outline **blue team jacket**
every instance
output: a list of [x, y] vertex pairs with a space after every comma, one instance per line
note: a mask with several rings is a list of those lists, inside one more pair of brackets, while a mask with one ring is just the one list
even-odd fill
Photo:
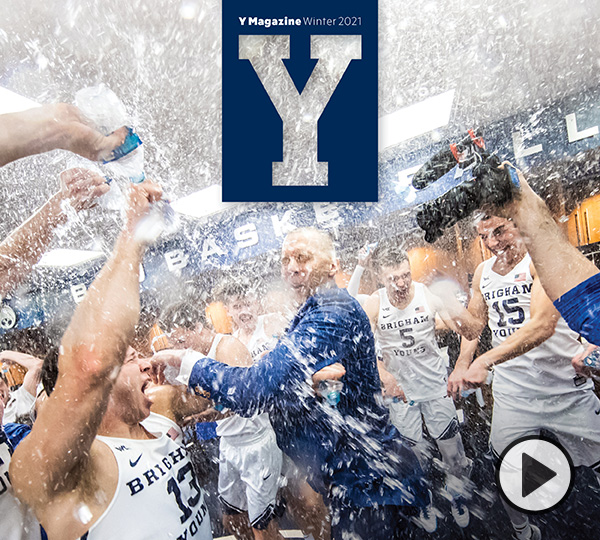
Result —
[[[425, 495], [421, 481], [422, 473], [414, 453], [400, 442], [398, 432], [389, 422], [388, 410], [376, 403], [376, 396], [381, 395], [380, 381], [377, 369], [373, 336], [368, 318], [356, 300], [344, 289], [331, 286], [308, 299], [274, 349], [249, 368], [231, 367], [207, 358], [199, 359], [192, 371], [188, 387], [195, 391], [207, 390], [215, 401], [243, 416], [250, 416], [258, 412], [268, 412], [277, 437], [278, 446], [307, 472], [309, 481], [314, 488], [335, 502], [363, 507], [379, 504], [423, 506]], [[335, 362], [343, 364], [346, 370], [339, 405], [333, 408], [316, 397], [312, 389], [311, 375], [320, 369]]]

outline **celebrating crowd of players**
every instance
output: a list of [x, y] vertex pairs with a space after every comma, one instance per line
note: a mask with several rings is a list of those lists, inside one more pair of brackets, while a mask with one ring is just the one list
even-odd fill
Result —
[[[588, 466], [600, 477], [600, 403], [583, 359], [598, 340], [598, 271], [564, 239], [548, 210], [519, 173], [520, 184], [508, 203], [476, 219], [477, 234], [493, 255], [476, 269], [468, 305], [412, 279], [410, 259], [397, 241], [382, 240], [368, 257], [381, 288], [359, 297], [356, 274], [347, 290], [336, 287], [337, 258], [330, 235], [315, 228], [296, 229], [285, 238], [281, 253], [281, 275], [289, 290], [289, 304], [266, 314], [256, 291], [241, 279], [224, 280], [210, 296], [224, 304], [234, 326], [231, 335], [214, 331], [197, 299], [183, 300], [154, 313], [154, 321], [165, 333], [169, 347], [153, 355], [139, 354], [134, 347], [150, 348], [149, 328], [140, 324], [139, 271], [146, 245], [137, 229], [152, 204], [163, 196], [160, 187], [149, 180], [130, 189], [124, 226], [110, 257], [75, 312], [57, 348], [48, 351], [43, 363], [25, 351], [5, 351], [0, 358], [28, 369], [23, 385], [11, 392], [4, 374], [0, 381], [0, 515], [0, 535], [7, 539], [211, 538], [216, 524], [206, 493], [207, 481], [194, 462], [189, 434], [214, 421], [219, 439], [217, 486], [224, 528], [239, 538], [279, 539], [278, 520], [283, 515], [313, 539], [410, 538], [417, 534], [436, 534], [440, 493], [458, 527], [466, 529], [471, 521], [473, 457], [465, 452], [455, 400], [470, 389], [484, 385], [493, 371], [493, 409], [489, 445], [496, 460], [513, 440], [547, 430], [566, 448], [576, 466]], [[95, 159], [105, 157], [124, 140], [120, 130], [104, 138], [72, 107], [58, 105], [0, 117], [0, 166], [33, 153], [62, 148]], [[89, 208], [108, 189], [101, 176], [76, 168], [63, 174], [63, 189], [0, 245], [0, 289], [5, 295], [24, 279], [50, 242], [54, 228], [65, 220], [63, 201], [78, 209]], [[508, 504], [504, 504], [515, 540], [552, 538]], [[452, 371], [439, 347], [436, 331], [460, 333], [463, 343]], [[433, 487], [432, 457], [439, 452], [444, 480], [439, 495]], [[475, 358], [481, 332], [488, 325], [493, 347]], [[32, 427], [13, 422], [24, 412], [33, 415]]]

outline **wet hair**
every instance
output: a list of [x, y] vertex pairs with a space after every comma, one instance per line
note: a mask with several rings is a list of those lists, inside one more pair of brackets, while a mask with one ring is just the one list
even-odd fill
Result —
[[493, 218], [495, 216], [483, 212], [479, 212], [474, 215], [473, 220], [473, 226], [476, 227], [479, 223], [483, 221], [487, 221]]
[[248, 281], [244, 279], [229, 279], [219, 284], [214, 291], [213, 297], [216, 301], [220, 301], [224, 303], [227, 303], [235, 298], [244, 298], [254, 293]]
[[397, 266], [405, 262], [410, 262], [407, 252], [403, 247], [397, 244], [389, 244], [391, 245], [381, 246], [376, 250], [373, 257], [374, 265], [377, 270], [384, 266]]
[[59, 346], [52, 346], [45, 357], [42, 365], [40, 378], [41, 378], [42, 385], [47, 395], [50, 396], [56, 384], [58, 376], [58, 368]]
[[308, 227], [303, 227], [295, 229], [286, 235], [286, 240], [291, 237], [299, 235], [311, 235], [317, 238], [320, 245], [327, 254], [329, 254], [334, 261], [337, 259], [336, 252], [333, 240], [329, 233], [321, 229], [312, 226]]
[[206, 325], [208, 324], [205, 312], [205, 307], [203, 303], [192, 301], [182, 301], [168, 306], [163, 312], [160, 317], [159, 325], [164, 331], [169, 332], [178, 327], [192, 330], [199, 324]]

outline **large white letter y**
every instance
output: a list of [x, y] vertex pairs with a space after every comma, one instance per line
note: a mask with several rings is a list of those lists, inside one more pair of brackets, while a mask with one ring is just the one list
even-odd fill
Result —
[[283, 62], [290, 57], [290, 40], [288, 35], [240, 35], [239, 40], [239, 58], [249, 60], [257, 74], [283, 122], [283, 162], [273, 162], [273, 186], [323, 186], [328, 184], [328, 162], [318, 162], [317, 150], [318, 121], [352, 59], [361, 59], [361, 35], [321, 35], [311, 36], [311, 58], [318, 61], [301, 95], [297, 90]]

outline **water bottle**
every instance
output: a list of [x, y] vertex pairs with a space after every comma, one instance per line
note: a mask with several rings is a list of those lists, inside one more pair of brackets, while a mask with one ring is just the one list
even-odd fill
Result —
[[318, 394], [325, 399], [328, 405], [336, 408], [340, 400], [341, 391], [343, 387], [343, 382], [336, 380], [327, 379], [320, 382], [318, 388]]
[[[107, 183], [110, 187], [109, 191], [99, 198], [99, 204], [104, 208], [111, 211], [122, 210], [125, 206], [125, 198], [117, 182], [111, 179], [105, 172], [101, 170], [97, 163], [91, 161], [79, 156], [70, 155], [66, 163], [65, 171], [74, 168], [81, 168], [89, 170], [101, 176], [103, 176]], [[62, 184], [62, 172], [61, 174], [61, 186]]]
[[[75, 103], [82, 113], [95, 122], [99, 130], [106, 135], [111, 133], [120, 127], [129, 123], [129, 117], [123, 104], [113, 91], [101, 83], [99, 86], [85, 88], [77, 92], [75, 99]], [[124, 143], [114, 149], [110, 158], [102, 163], [102, 168], [108, 172], [105, 176], [109, 184], [115, 184], [114, 190], [119, 192], [113, 199], [113, 206], [119, 205], [124, 206], [122, 195], [116, 184], [113, 180], [125, 179], [133, 183], [141, 183], [145, 180], [143, 145], [139, 137], [131, 127], [127, 127], [127, 133]], [[164, 198], [151, 206], [151, 210], [139, 223], [135, 233], [137, 240], [146, 243], [153, 243], [163, 233], [170, 234], [178, 230], [179, 222], [175, 213], [168, 200]], [[113, 191], [112, 185], [108, 196]], [[120, 201], [116, 200], [121, 195]]]
[[[77, 92], [75, 96], [75, 103], [82, 113], [95, 123], [99, 131], [106, 136], [120, 127], [129, 123], [129, 118], [122, 102], [106, 85], [101, 84], [97, 86], [85, 88]], [[124, 143], [113, 150], [110, 158], [102, 163], [109, 172], [109, 178], [118, 177], [125, 178], [134, 183], [141, 183], [145, 178], [143, 149], [142, 142], [139, 137], [131, 127], [127, 127], [127, 134]]]
[[593, 350], [588, 356], [586, 356], [583, 361], [584, 365], [593, 369], [600, 369], [600, 348]]

